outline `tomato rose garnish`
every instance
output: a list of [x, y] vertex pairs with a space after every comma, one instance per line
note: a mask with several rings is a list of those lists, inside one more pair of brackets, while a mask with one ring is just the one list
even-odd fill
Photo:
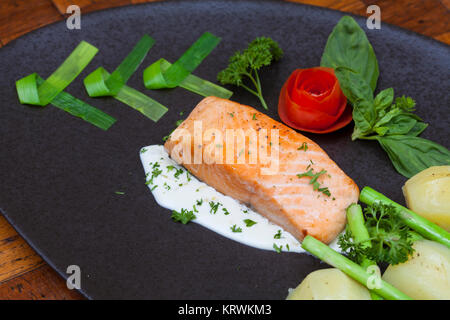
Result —
[[280, 93], [278, 110], [280, 117], [284, 123], [291, 127], [299, 130], [317, 133], [325, 133], [334, 131], [340, 129], [352, 121], [352, 113], [351, 108], [347, 103], [347, 99], [341, 90], [337, 79], [332, 68], [318, 67], [307, 69], [297, 69], [289, 76]]

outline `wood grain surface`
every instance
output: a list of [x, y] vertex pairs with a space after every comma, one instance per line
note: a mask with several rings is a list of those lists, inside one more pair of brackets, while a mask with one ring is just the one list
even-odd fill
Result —
[[[1, 215], [0, 218], [0, 299], [84, 299], [78, 292], [67, 289], [65, 281], [40, 258], [15, 231]], [[291, 0], [296, 2], [326, 7], [359, 15], [366, 16], [366, 9], [368, 5], [375, 4], [381, 8], [381, 16], [382, 22], [387, 22], [417, 32], [450, 45], [450, 0], [305, 0]], [[154, 0], [0, 0], [0, 47], [28, 32], [54, 22], [65, 19], [67, 6], [74, 4], [79, 5], [83, 13], [118, 6], [156, 1]]]

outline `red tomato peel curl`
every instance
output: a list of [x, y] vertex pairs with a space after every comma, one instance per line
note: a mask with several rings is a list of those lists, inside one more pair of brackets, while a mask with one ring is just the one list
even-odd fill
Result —
[[332, 68], [318, 67], [307, 69], [298, 69], [294, 70], [285, 83], [280, 93], [278, 110], [280, 117], [284, 123], [294, 128], [299, 130], [317, 133], [326, 133], [338, 130], [351, 122], [352, 117], [351, 107], [347, 104], [347, 99], [341, 90], [337, 79]]

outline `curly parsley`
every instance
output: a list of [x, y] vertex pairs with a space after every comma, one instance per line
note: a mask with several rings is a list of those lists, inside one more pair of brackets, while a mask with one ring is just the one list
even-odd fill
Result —
[[238, 233], [242, 232], [242, 228], [238, 227], [235, 225], [234, 225], [231, 227], [229, 228], [233, 231], [231, 232]]
[[216, 214], [217, 211], [219, 206], [221, 205], [221, 203], [212, 201], [209, 202], [210, 208], [210, 213], [212, 214]]
[[196, 217], [193, 212], [194, 211], [189, 211], [186, 209], [182, 208], [181, 211], [181, 212], [174, 210], [173, 209], [171, 217], [174, 221], [179, 222], [183, 223], [181, 224], [186, 224], [190, 221], [196, 218]]
[[[261, 83], [259, 78], [258, 71], [264, 66], [268, 66], [274, 61], [278, 61], [283, 55], [283, 51], [273, 39], [266, 37], [259, 37], [254, 39], [243, 52], [237, 52], [230, 58], [228, 67], [220, 72], [217, 77], [222, 84], [229, 84], [242, 87], [254, 95], [258, 97], [262, 105], [266, 109], [268, 109], [267, 105], [263, 97], [262, 92]], [[254, 87], [253, 89], [243, 82], [246, 77]]]
[[409, 256], [413, 253], [414, 249], [412, 247], [413, 242], [411, 229], [400, 219], [394, 206], [378, 203], [373, 204], [364, 209], [365, 225], [370, 236], [367, 241], [370, 241], [370, 246], [365, 245], [365, 242], [355, 242], [351, 232], [348, 227], [344, 234], [339, 236], [338, 240], [338, 244], [351, 260], [360, 263], [365, 257], [378, 263], [385, 262], [393, 265], [407, 261]]
[[309, 184], [313, 185], [313, 190], [316, 191], [320, 192], [329, 197], [331, 196], [331, 194], [328, 188], [329, 187], [320, 187], [320, 183], [317, 181], [320, 176], [327, 173], [327, 171], [325, 170], [321, 170], [320, 172], [314, 173], [314, 169], [309, 169], [308, 171], [297, 175], [298, 178], [307, 177], [311, 178]]

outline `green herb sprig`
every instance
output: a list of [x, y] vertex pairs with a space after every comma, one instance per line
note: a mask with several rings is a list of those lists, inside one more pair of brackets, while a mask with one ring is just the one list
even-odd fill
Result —
[[[221, 84], [229, 84], [239, 86], [245, 89], [249, 92], [258, 97], [263, 107], [267, 110], [268, 108], [262, 94], [261, 84], [258, 72], [263, 66], [268, 66], [274, 61], [278, 61], [283, 55], [283, 51], [275, 41], [270, 38], [264, 37], [259, 37], [252, 41], [247, 48], [242, 52], [237, 52], [230, 58], [228, 67], [220, 72], [217, 77]], [[250, 81], [254, 88], [250, 88], [244, 81], [245, 78]]]
[[409, 228], [399, 217], [396, 208], [393, 206], [380, 203], [375, 203], [364, 209], [364, 214], [365, 226], [370, 237], [363, 241], [355, 241], [354, 236], [348, 227], [344, 234], [339, 236], [338, 240], [338, 244], [351, 260], [361, 265], [365, 258], [378, 263], [385, 262], [394, 265], [407, 261], [409, 256], [413, 253], [412, 240], [413, 236]]
[[320, 172], [314, 173], [314, 169], [311, 168], [306, 172], [297, 175], [298, 178], [307, 177], [311, 178], [309, 184], [313, 184], [313, 190], [316, 191], [320, 192], [329, 197], [331, 196], [331, 192], [329, 191], [328, 187], [321, 187], [319, 182], [317, 181], [320, 176], [327, 173], [327, 171], [325, 170], [321, 170]]
[[210, 208], [210, 213], [212, 214], [216, 214], [218, 209], [222, 204], [218, 202], [211, 201], [209, 202]]
[[183, 223], [181, 224], [186, 224], [190, 221], [196, 218], [195, 214], [193, 212], [186, 209], [182, 208], [180, 212], [179, 212], [173, 209], [171, 217], [174, 221], [179, 222]]
[[235, 233], [240, 233], [242, 232], [242, 228], [235, 226], [237, 225], [232, 225], [234, 226], [230, 227], [231, 231]]
[[298, 150], [302, 150], [306, 152], [308, 150], [308, 146], [306, 142], [303, 142], [301, 146], [296, 149]]
[[282, 246], [278, 246], [274, 243], [273, 242], [273, 246], [274, 250], [278, 253], [281, 253], [282, 251], [282, 247], [284, 246], [280, 245]]
[[[153, 183], [153, 179], [159, 176], [162, 172], [161, 168], [160, 170], [160, 165], [158, 162], [154, 162], [152, 166], [152, 170], [151, 175], [149, 180], [146, 181], [146, 185], [152, 185]], [[146, 176], [150, 175], [148, 172]], [[152, 164], [151, 162], [150, 164]]]

